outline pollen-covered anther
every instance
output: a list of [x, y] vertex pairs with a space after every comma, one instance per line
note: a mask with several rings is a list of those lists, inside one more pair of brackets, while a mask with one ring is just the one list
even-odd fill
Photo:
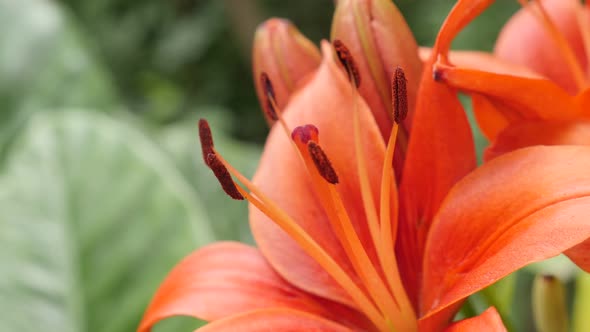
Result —
[[328, 182], [332, 184], [336, 184], [340, 181], [330, 161], [327, 156], [318, 144], [315, 141], [311, 140], [307, 144], [307, 145], [310, 156], [314, 163], [318, 171], [323, 178]]
[[408, 113], [408, 105], [407, 84], [407, 80], [404, 72], [402, 68], [398, 66], [395, 71], [392, 78], [392, 96], [393, 120], [398, 124], [405, 119]]
[[210, 127], [208, 123], [205, 119], [199, 119], [199, 135], [201, 146], [203, 159], [205, 164], [209, 166], [208, 159], [208, 155], [214, 153], [214, 149], [213, 151], [214, 145], [212, 135]]
[[214, 174], [218, 180], [223, 190], [232, 198], [238, 200], [243, 200], [244, 198], [237, 188], [235, 183], [229, 172], [223, 163], [219, 159], [215, 153], [209, 153], [207, 156], [207, 164]]
[[264, 90], [264, 96], [265, 100], [264, 104], [265, 106], [265, 110], [269, 118], [275, 121], [279, 120], [279, 119], [275, 105], [276, 105], [276, 97], [274, 88], [270, 79], [266, 72], [262, 72], [260, 75], [260, 83]]
[[350, 80], [352, 80], [352, 82], [357, 88], [360, 87], [361, 82], [361, 78], [360, 73], [352, 55], [349, 50], [342, 41], [338, 40], [334, 40], [333, 45], [339, 60], [346, 70]]

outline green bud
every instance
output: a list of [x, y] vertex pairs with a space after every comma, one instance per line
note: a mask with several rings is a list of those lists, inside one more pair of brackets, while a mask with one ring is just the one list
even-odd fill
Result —
[[538, 275], [535, 279], [533, 285], [532, 297], [533, 313], [535, 324], [539, 332], [567, 332], [568, 328], [568, 319], [564, 287], [560, 280], [551, 275]]

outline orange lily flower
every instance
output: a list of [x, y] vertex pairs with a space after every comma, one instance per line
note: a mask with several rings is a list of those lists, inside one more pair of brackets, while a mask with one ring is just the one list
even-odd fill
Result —
[[[454, 323], [450, 321], [465, 298], [526, 264], [565, 252], [583, 268], [590, 269], [586, 241], [590, 236], [586, 213], [590, 203], [590, 147], [533, 147], [504, 155], [468, 175], [476, 163], [469, 124], [452, 89], [431, 79], [435, 58], [427, 61], [419, 86], [417, 103], [400, 188], [391, 168], [400, 124], [408, 108], [404, 73], [395, 69], [392, 81], [393, 108], [390, 135], [385, 140], [369, 105], [357, 92], [364, 79], [346, 46], [335, 40], [336, 52], [349, 77], [334, 60], [334, 51], [328, 43], [322, 44], [323, 60], [317, 70], [290, 97], [283, 111], [277, 104], [274, 89], [266, 74], [260, 80], [269, 117], [277, 121], [271, 131], [257, 172], [252, 183], [229, 164], [215, 148], [207, 122], [199, 123], [204, 160], [231, 197], [250, 201], [250, 224], [259, 249], [237, 243], [217, 243], [196, 251], [181, 262], [162, 283], [145, 314], [138, 331], [146, 332], [161, 319], [176, 315], [189, 315], [213, 322], [198, 331], [501, 331], [505, 331], [500, 318], [492, 307], [480, 316]], [[455, 11], [444, 24], [443, 30], [460, 24]], [[433, 49], [437, 52], [445, 40], [439, 40]]]
[[[260, 250], [236, 243], [220, 243], [198, 250], [179, 264], [163, 283], [147, 311], [139, 330], [147, 331], [159, 320], [174, 315], [191, 315], [216, 322], [204, 327], [202, 331], [290, 331], [307, 330], [330, 331], [424, 331], [468, 331], [476, 327], [492, 331], [504, 331], [495, 310], [488, 310], [484, 315], [449, 326], [449, 320], [465, 297], [530, 262], [553, 256], [582, 242], [590, 236], [584, 213], [590, 202], [590, 178], [585, 171], [590, 164], [590, 148], [580, 147], [556, 148], [531, 148], [507, 155], [487, 164], [458, 183], [448, 195], [440, 209], [432, 204], [432, 197], [418, 187], [397, 193], [390, 166], [394, 143], [385, 144], [365, 102], [355, 94], [334, 61], [329, 46], [324, 46], [324, 61], [310, 82], [292, 98], [284, 113], [285, 128], [299, 125], [290, 140], [279, 124], [272, 130], [253, 184], [225, 162], [214, 148], [206, 122], [201, 123], [201, 135], [207, 162], [234, 198], [247, 198], [256, 208], [251, 209], [250, 222]], [[431, 209], [438, 210], [427, 239], [424, 257], [416, 252], [410, 257], [415, 264], [424, 266], [420, 285], [401, 282], [402, 265], [394, 249], [396, 231], [399, 239], [416, 235], [395, 227], [409, 218], [397, 208], [407, 203], [406, 210], [419, 210], [426, 200]], [[424, 147], [442, 142], [431, 142], [429, 136], [411, 136], [409, 155], [424, 153]], [[439, 138], [445, 140], [449, 152], [461, 144], [456, 135], [439, 130]], [[405, 176], [421, 176], [410, 171], [430, 158], [424, 156], [409, 165]], [[436, 172], [430, 189], [445, 181], [448, 174]], [[250, 192], [233, 182], [229, 174], [236, 176]], [[573, 166], [564, 171], [562, 159], [572, 160]], [[364, 206], [371, 196], [379, 199], [379, 209], [374, 203]], [[377, 236], [371, 236], [371, 217], [375, 223]], [[434, 160], [428, 167], [432, 170], [440, 169]], [[418, 107], [417, 120], [421, 118], [424, 108]], [[441, 91], [425, 89], [435, 95], [442, 96]], [[437, 127], [445, 128], [448, 123], [438, 122]], [[460, 119], [446, 119], [450, 122], [464, 122]], [[459, 166], [463, 160], [458, 158], [454, 165]], [[546, 180], [539, 185], [540, 175]], [[407, 178], [408, 183], [421, 183]], [[313, 122], [317, 127], [304, 125]]]
[[[492, 143], [484, 157], [490, 159], [505, 152], [530, 145], [587, 144], [590, 140], [590, 67], [588, 62], [590, 54], [590, 6], [588, 1], [585, 5], [578, 0], [561, 0], [529, 1], [519, 0], [524, 7], [506, 23], [497, 40], [494, 55], [480, 52], [448, 52], [448, 48], [442, 49], [435, 71], [438, 80], [470, 94], [472, 98], [476, 118], [483, 132]], [[463, 13], [463, 26], [441, 32], [449, 43], [460, 30], [466, 24], [494, 1], [490, 0], [470, 1], [474, 7], [479, 6], [479, 10]]]

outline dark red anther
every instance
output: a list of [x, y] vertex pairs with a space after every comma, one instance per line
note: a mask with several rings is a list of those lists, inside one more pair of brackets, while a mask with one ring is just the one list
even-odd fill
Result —
[[277, 112], [275, 108], [276, 102], [276, 97], [274, 89], [272, 82], [265, 71], [260, 74], [260, 83], [264, 90], [264, 96], [265, 100], [264, 104], [265, 106], [265, 110], [269, 118], [274, 121], [278, 120]]
[[393, 119], [396, 123], [400, 124], [406, 117], [408, 113], [407, 82], [404, 72], [402, 68], [398, 66], [395, 71], [392, 80], [392, 97]]
[[349, 50], [342, 41], [338, 40], [333, 40], [333, 46], [336, 52], [337, 56], [339, 60], [346, 70], [350, 80], [354, 83], [357, 88], [360, 87], [361, 80], [360, 73], [352, 55]]
[[199, 134], [202, 152], [203, 159], [206, 165], [208, 165], [208, 154], [214, 154], [214, 149], [213, 151], [214, 145], [212, 135], [210, 127], [208, 123], [205, 119], [199, 119]]
[[229, 172], [222, 162], [220, 161], [215, 153], [209, 153], [207, 156], [207, 164], [214, 174], [218, 180], [223, 190], [232, 198], [238, 200], [243, 200], [244, 198], [238, 190]]
[[311, 140], [307, 144], [308, 150], [313, 161], [318, 171], [323, 178], [328, 182], [332, 184], [336, 184], [340, 181], [330, 161], [324, 152], [318, 144], [315, 141]]
[[276, 99], [274, 88], [272, 84], [272, 82], [266, 72], [262, 72], [260, 76], [260, 78], [261, 84], [264, 90], [265, 95], [266, 95], [272, 98], [272, 99]]
[[318, 140], [319, 130], [314, 125], [308, 124], [309, 125], [299, 126], [294, 129], [291, 135], [292, 139], [296, 142], [300, 142], [306, 144], [311, 140], [316, 141]]

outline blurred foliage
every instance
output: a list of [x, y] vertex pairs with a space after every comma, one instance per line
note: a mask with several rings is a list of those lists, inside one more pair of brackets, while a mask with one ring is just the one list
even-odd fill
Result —
[[0, 291], [11, 302], [0, 301], [0, 331], [30, 331], [42, 329], [53, 331], [128, 331], [134, 329], [152, 288], [177, 261], [194, 247], [211, 241], [213, 237], [209, 222], [195, 192], [158, 148], [139, 132], [127, 125], [95, 112], [83, 111], [37, 112], [21, 132], [6, 162], [6, 168], [0, 179], [0, 218], [2, 225], [0, 241], [5, 247], [0, 253], [3, 269]]
[[[304, 0], [296, 2], [273, 0], [168, 0], [112, 0], [90, 1], [64, 0], [0, 0], [0, 244], [0, 331], [133, 331], [158, 284], [175, 263], [195, 248], [220, 238], [250, 242], [246, 203], [229, 202], [202, 161], [196, 135], [196, 122], [201, 116], [210, 119], [217, 146], [235, 166], [249, 176], [253, 175], [267, 128], [258, 108], [250, 72], [250, 45], [256, 25], [273, 15], [289, 18], [314, 42], [329, 37], [333, 0]], [[454, 1], [446, 0], [398, 0], [398, 4], [422, 45], [431, 45], [438, 28]], [[454, 46], [490, 50], [499, 27], [517, 7], [515, 0], [501, 0], [461, 34]], [[492, 297], [484, 294], [473, 300], [475, 313], [494, 303], [505, 309], [524, 297], [513, 295], [512, 288], [519, 294], [534, 273], [534, 269], [496, 287]], [[179, 319], [160, 325], [156, 331], [170, 331], [198, 327], [196, 320]], [[480, 153], [486, 143], [478, 131], [474, 131]]]

